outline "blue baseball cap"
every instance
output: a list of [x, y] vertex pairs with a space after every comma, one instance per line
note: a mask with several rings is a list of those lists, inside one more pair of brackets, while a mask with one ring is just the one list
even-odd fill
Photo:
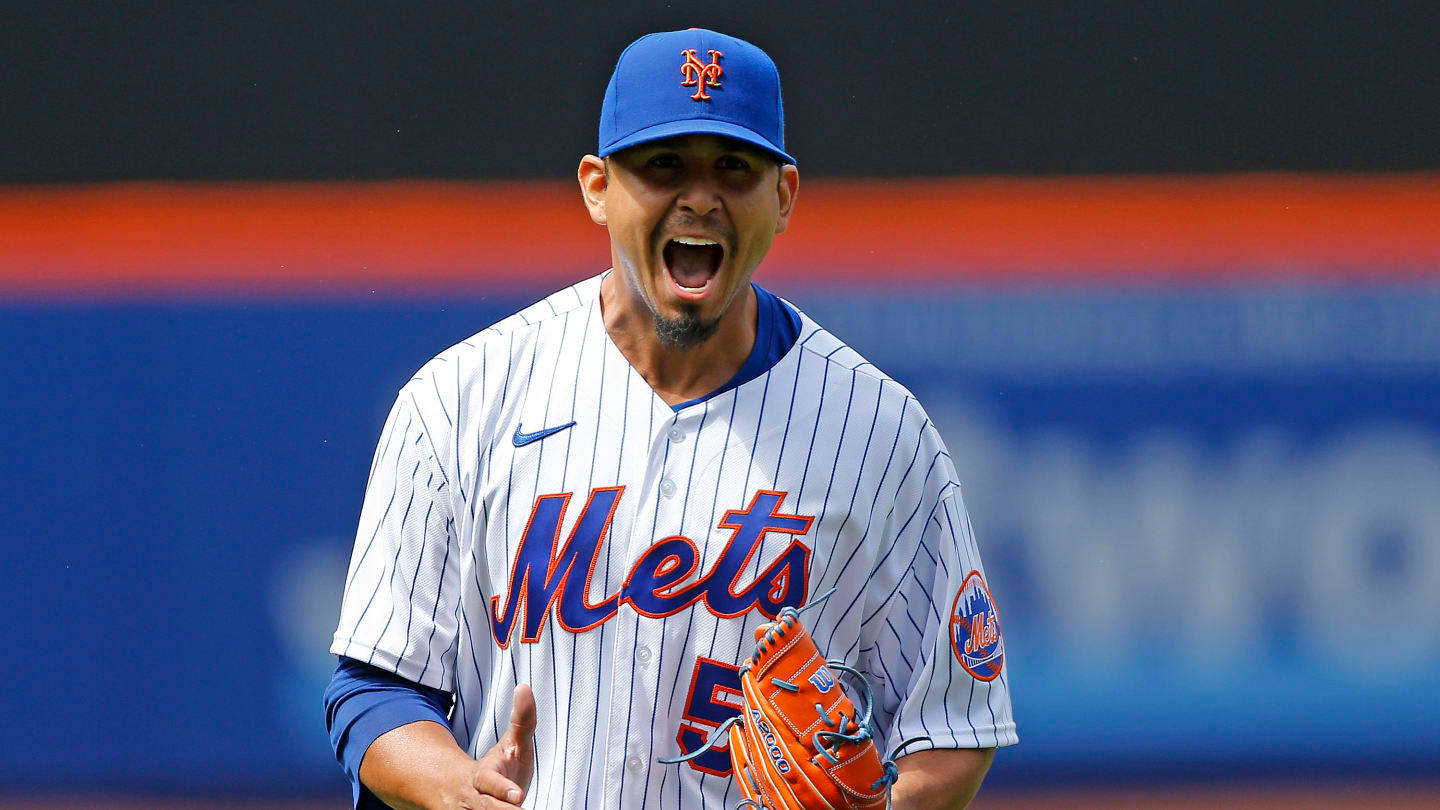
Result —
[[607, 87], [600, 116], [598, 156], [603, 157], [634, 145], [670, 137], [694, 134], [712, 134], [733, 138], [756, 146], [791, 164], [797, 161], [784, 150], [784, 120], [780, 81], [776, 65], [763, 50], [745, 41], [710, 30], [697, 28], [650, 34], [633, 42], [622, 52]]

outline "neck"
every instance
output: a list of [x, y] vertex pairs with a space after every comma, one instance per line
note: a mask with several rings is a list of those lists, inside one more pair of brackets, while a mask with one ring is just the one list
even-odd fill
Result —
[[671, 406], [707, 395], [729, 381], [745, 362], [754, 347], [757, 330], [757, 304], [754, 289], [747, 285], [725, 311], [714, 334], [698, 345], [683, 349], [663, 344], [657, 336], [653, 317], [648, 308], [635, 297], [620, 277], [622, 271], [614, 270], [603, 280], [600, 299], [604, 324], [609, 336], [630, 364], [664, 402]]

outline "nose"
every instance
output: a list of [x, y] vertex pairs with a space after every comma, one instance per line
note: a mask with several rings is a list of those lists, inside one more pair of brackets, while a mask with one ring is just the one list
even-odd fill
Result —
[[692, 172], [682, 189], [677, 202], [678, 207], [699, 216], [704, 216], [721, 208], [722, 202], [719, 190], [718, 179], [709, 172]]

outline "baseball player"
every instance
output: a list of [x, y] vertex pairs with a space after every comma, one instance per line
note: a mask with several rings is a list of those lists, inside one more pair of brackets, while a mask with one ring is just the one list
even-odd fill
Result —
[[656, 762], [696, 753], [741, 706], [739, 665], [756, 645], [755, 628], [833, 588], [805, 619], [819, 649], [866, 674], [873, 685], [875, 741], [887, 756], [912, 737], [929, 737], [899, 757], [895, 808], [962, 808], [977, 790], [996, 747], [1015, 743], [1001, 626], [949, 454], [914, 396], [793, 306], [752, 282], [752, 275], [795, 210], [799, 172], [784, 146], [780, 82], [771, 58], [747, 41], [695, 28], [644, 36], [621, 53], [602, 104], [598, 150], [579, 164], [580, 193], [592, 219], [609, 230], [613, 268], [555, 293], [439, 354], [401, 389], [384, 427], [371, 468], [333, 647], [341, 662], [326, 694], [327, 724], [359, 807], [436, 808], [730, 808], [740, 798], [722, 745], [673, 765]]

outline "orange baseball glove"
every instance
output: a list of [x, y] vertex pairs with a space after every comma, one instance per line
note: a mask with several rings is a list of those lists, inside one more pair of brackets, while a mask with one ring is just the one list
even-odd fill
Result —
[[[889, 791], [898, 774], [894, 759], [883, 759], [876, 747], [871, 722], [873, 694], [863, 674], [838, 660], [826, 661], [798, 618], [799, 609], [782, 608], [777, 621], [756, 629], [756, 649], [740, 668], [744, 705], [743, 713], [718, 727], [701, 749], [687, 756], [661, 762], [677, 762], [692, 758], [719, 741], [728, 728], [730, 755], [735, 776], [743, 797], [737, 808], [747, 806], [757, 810], [877, 810], [889, 807]], [[865, 689], [864, 710], [859, 712], [840, 684], [836, 671], [857, 677]], [[907, 740], [897, 751], [927, 737]]]

